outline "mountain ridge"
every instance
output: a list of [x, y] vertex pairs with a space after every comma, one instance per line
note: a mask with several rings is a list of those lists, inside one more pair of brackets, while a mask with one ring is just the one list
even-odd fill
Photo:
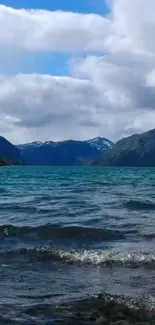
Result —
[[4, 138], [5, 137], [0, 136], [0, 165], [22, 165], [23, 163], [23, 159], [21, 151], [15, 146], [10, 142]]
[[155, 166], [155, 129], [154, 129], [147, 131], [140, 134], [137, 133], [130, 136], [122, 139], [115, 143], [111, 149], [106, 153], [104, 157], [100, 159], [93, 163], [93, 165], [104, 166], [129, 166], [150, 167]]
[[[93, 139], [83, 141], [73, 140], [57, 141], [59, 142], [49, 141], [44, 142], [36, 141], [31, 143], [27, 143], [22, 145], [18, 145], [17, 147], [21, 152], [24, 158], [25, 165], [88, 165], [92, 163], [96, 159], [102, 156], [112, 146], [112, 142], [105, 138], [98, 137]], [[100, 148], [97, 147], [100, 146]]]
[[90, 145], [95, 147], [97, 145], [95, 144], [100, 144], [100, 150], [105, 150], [105, 147], [111, 147], [113, 144], [114, 143], [110, 140], [106, 138], [102, 137], [96, 137], [91, 139], [85, 140], [73, 140], [71, 139], [59, 141], [44, 141], [46, 142], [39, 141], [35, 141], [18, 145], [15, 146], [18, 148], [23, 148], [28, 146], [32, 146], [36, 147], [44, 145], [48, 145], [59, 144], [70, 142], [82, 142], [89, 143]]
[[36, 141], [17, 146], [13, 145], [3, 137], [0, 137], [0, 156], [1, 164], [12, 165], [12, 164], [25, 165], [33, 165], [64, 166], [68, 165], [74, 166], [78, 165], [103, 166], [127, 166], [131, 167], [135, 166], [148, 167], [155, 166], [155, 129], [154, 129], [141, 133], [137, 133], [122, 139], [113, 144], [109, 139], [98, 137], [88, 140], [79, 141], [77, 140], [69, 140], [56, 142], [52, 141], [40, 142], [42, 141]]

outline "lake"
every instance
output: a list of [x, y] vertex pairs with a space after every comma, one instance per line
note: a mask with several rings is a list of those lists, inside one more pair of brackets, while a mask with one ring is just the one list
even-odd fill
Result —
[[[115, 313], [119, 303], [131, 312], [136, 309], [137, 317], [141, 317], [141, 310], [146, 308], [144, 318], [149, 316], [152, 322], [152, 311], [155, 306], [155, 168], [111, 168], [89, 167], [5, 167], [0, 169], [0, 311], [0, 324], [102, 324], [105, 316], [101, 309], [106, 303], [106, 310], [112, 300]], [[109, 324], [115, 324], [115, 319], [109, 319]], [[132, 323], [138, 324], [139, 319], [135, 318]]]

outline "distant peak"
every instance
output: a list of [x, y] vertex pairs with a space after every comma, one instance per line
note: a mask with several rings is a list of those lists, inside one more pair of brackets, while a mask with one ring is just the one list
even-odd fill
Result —
[[110, 149], [113, 145], [113, 143], [109, 140], [105, 138], [100, 137], [96, 137], [92, 139], [85, 141], [88, 143], [93, 147], [97, 148], [99, 151], [103, 152], [108, 149]]

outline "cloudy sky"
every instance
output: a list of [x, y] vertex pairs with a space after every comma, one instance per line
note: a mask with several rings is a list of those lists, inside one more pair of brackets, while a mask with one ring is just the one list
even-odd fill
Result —
[[0, 7], [0, 134], [14, 143], [21, 143], [39, 140], [87, 139], [97, 136], [103, 136], [115, 141], [134, 132], [141, 132], [155, 127], [155, 0], [144, 1], [140, 0], [80, 0], [76, 1], [66, 0], [2, 0]]

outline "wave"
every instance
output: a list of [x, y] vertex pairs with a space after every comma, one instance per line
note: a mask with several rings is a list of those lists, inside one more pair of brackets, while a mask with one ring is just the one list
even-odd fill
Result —
[[42, 247], [36, 248], [32, 247], [2, 252], [0, 254], [1, 257], [18, 257], [21, 259], [23, 258], [21, 257], [33, 259], [33, 264], [35, 260], [40, 261], [58, 261], [66, 263], [76, 264], [93, 265], [114, 265], [119, 266], [121, 265], [129, 267], [134, 267], [132, 266], [139, 267], [145, 265], [155, 265], [155, 252], [139, 252], [135, 251], [127, 252], [116, 252], [109, 250], [103, 250], [99, 251], [91, 250], [64, 250], [58, 249], [54, 247], [50, 247]]
[[104, 251], [82, 250], [84, 251], [58, 251], [57, 253], [60, 258], [65, 260], [71, 262], [86, 264], [100, 265], [103, 264], [110, 264], [121, 265], [136, 266], [155, 263], [155, 253], [148, 253], [130, 252], [124, 253], [120, 252]]
[[130, 210], [155, 210], [155, 204], [152, 202], [148, 201], [132, 200], [128, 200], [130, 201], [126, 201], [124, 204], [124, 206]]
[[47, 214], [52, 213], [52, 209], [53, 208], [49, 209], [38, 207], [32, 206], [27, 204], [26, 206], [20, 204], [22, 203], [11, 204], [13, 203], [8, 203], [6, 204], [1, 204], [0, 208], [3, 212], [7, 211], [7, 212], [9, 211], [18, 213], [19, 211], [19, 213], [34, 214], [36, 213], [37, 215], [42, 214]]
[[34, 297], [29, 296], [29, 305], [26, 305], [22, 308], [13, 305], [1, 305], [0, 316], [1, 325], [16, 324], [21, 325], [50, 324], [60, 325], [69, 324], [74, 324], [79, 325], [84, 324], [113, 324], [128, 325], [126, 324], [138, 325], [142, 324], [149, 325], [154, 324], [155, 302], [153, 297], [149, 296], [133, 299], [129, 297], [119, 296], [114, 296], [104, 293], [98, 293], [100, 294], [76, 301], [72, 301], [58, 305], [52, 305], [49, 303], [31, 304], [31, 299], [47, 299], [51, 297], [49, 295]]
[[155, 233], [144, 233], [143, 235], [143, 239], [144, 238], [147, 240], [151, 240], [155, 238]]
[[6, 225], [0, 226], [0, 236], [8, 236], [13, 237], [11, 236], [22, 237], [27, 237], [35, 239], [44, 239], [48, 240], [61, 239], [88, 240], [103, 241], [107, 241], [122, 240], [125, 238], [126, 234], [130, 233], [130, 231], [120, 231], [108, 229], [96, 228], [85, 227], [77, 226], [63, 227], [56, 225], [48, 225], [47, 223], [47, 225], [35, 227], [19, 227], [10, 225]]
[[42, 315], [54, 318], [54, 324], [64, 325], [65, 324], [75, 324], [79, 325], [84, 324], [119, 324], [123, 325], [128, 324], [137, 325], [148, 324], [154, 324], [155, 301], [151, 297], [147, 297], [143, 299], [131, 299], [126, 297], [120, 296], [112, 296], [109, 294], [99, 294], [96, 296], [58, 306], [45, 305], [28, 307], [26, 311], [27, 315], [36, 316], [36, 310], [41, 308]]

